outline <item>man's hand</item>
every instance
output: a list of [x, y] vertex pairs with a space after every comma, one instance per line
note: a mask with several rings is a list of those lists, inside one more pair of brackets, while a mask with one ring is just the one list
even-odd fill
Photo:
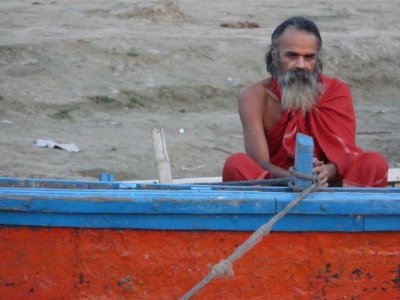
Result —
[[337, 170], [336, 165], [332, 163], [328, 163], [326, 164], [322, 161], [321, 161], [314, 157], [313, 160], [313, 172], [317, 173], [319, 177], [321, 187], [328, 187], [329, 185], [329, 181], [331, 181], [335, 179], [337, 175]]

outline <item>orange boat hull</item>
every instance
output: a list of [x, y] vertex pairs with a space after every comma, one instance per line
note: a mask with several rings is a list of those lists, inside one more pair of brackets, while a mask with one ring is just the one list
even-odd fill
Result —
[[[16, 227], [1, 227], [0, 232], [0, 294], [2, 299], [178, 299], [208, 274], [210, 266], [229, 256], [250, 234], [249, 232], [197, 231], [165, 231]], [[291, 233], [273, 232], [232, 265], [235, 273], [232, 278], [218, 278], [213, 280], [192, 299], [385, 299], [400, 299], [400, 232], [348, 233], [325, 233], [315, 232]]]

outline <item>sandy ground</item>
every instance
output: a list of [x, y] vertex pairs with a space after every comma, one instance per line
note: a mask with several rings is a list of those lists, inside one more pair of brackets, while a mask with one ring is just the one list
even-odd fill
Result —
[[[0, 167], [2, 176], [44, 177], [74, 179], [95, 179], [100, 172], [113, 173], [119, 180], [157, 178], [157, 170], [155, 166], [151, 130], [155, 127], [164, 127], [173, 177], [219, 176], [227, 154], [243, 150], [241, 126], [237, 113], [236, 100], [240, 88], [267, 75], [264, 64], [264, 53], [273, 29], [284, 19], [293, 15], [305, 15], [316, 21], [320, 28], [324, 42], [324, 73], [345, 80], [351, 86], [358, 119], [357, 140], [362, 149], [380, 151], [388, 160], [391, 167], [400, 167], [400, 116], [400, 27], [397, 20], [400, 15], [400, 2], [392, 0], [381, 3], [369, 1], [297, 1], [239, 0], [203, 1], [186, 0], [174, 1], [153, 1], [1, 0], [0, 6]], [[57, 142], [74, 143], [81, 151], [76, 153], [34, 146], [37, 139], [52, 139]], [[260, 28], [237, 28], [221, 27], [222, 23], [246, 22], [257, 22]]]

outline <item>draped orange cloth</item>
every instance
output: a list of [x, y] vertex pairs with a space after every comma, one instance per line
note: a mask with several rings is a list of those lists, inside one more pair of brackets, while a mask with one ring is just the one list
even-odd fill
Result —
[[[321, 75], [320, 80], [324, 87], [324, 91], [314, 108], [308, 113], [283, 111], [280, 119], [266, 134], [270, 156], [270, 163], [287, 169], [294, 164], [295, 142], [296, 133], [304, 133], [314, 138], [314, 156], [325, 162], [333, 162], [337, 167], [339, 176], [338, 180], [353, 186], [384, 187], [387, 183], [388, 163], [378, 152], [365, 152], [357, 146], [355, 141], [356, 123], [354, 110], [350, 91], [346, 84], [337, 79]], [[223, 181], [251, 180], [265, 178], [271, 178], [270, 174], [245, 154], [241, 153], [228, 158], [224, 166]], [[280, 89], [275, 79], [272, 83], [272, 90], [280, 100]]]

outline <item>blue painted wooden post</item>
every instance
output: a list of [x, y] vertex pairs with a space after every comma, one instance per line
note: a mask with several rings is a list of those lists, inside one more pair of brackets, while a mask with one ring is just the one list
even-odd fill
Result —
[[99, 181], [106, 182], [108, 182], [115, 181], [115, 177], [111, 174], [109, 173], [100, 173], [99, 176]]
[[[295, 162], [295, 171], [308, 175], [312, 175], [313, 163], [313, 154], [314, 146], [312, 137], [299, 133], [296, 136]], [[309, 187], [312, 183], [310, 180], [295, 178], [294, 182], [295, 186], [299, 187], [303, 189]]]

